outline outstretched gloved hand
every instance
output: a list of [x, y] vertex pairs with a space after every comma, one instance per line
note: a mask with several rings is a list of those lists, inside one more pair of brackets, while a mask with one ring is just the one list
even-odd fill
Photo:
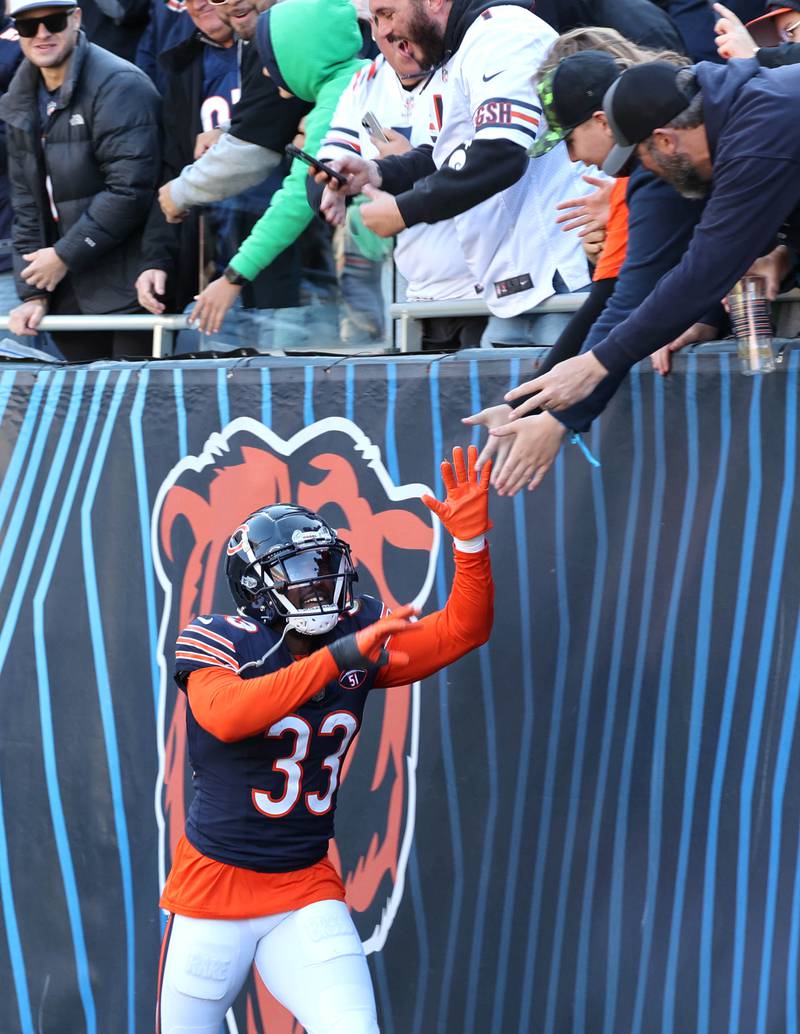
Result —
[[444, 501], [440, 501], [429, 495], [423, 495], [422, 500], [429, 509], [437, 515], [446, 529], [456, 540], [467, 541], [479, 537], [493, 527], [488, 515], [488, 492], [491, 474], [492, 462], [489, 458], [481, 468], [479, 474], [476, 469], [478, 450], [473, 444], [468, 447], [468, 460], [465, 466], [463, 449], [458, 446], [453, 449], [453, 462], [445, 461], [441, 464], [442, 477], [447, 493]]
[[347, 636], [327, 645], [342, 672], [366, 666], [381, 667], [391, 662], [402, 665], [409, 663], [409, 655], [396, 651], [387, 651], [386, 646], [388, 638], [392, 635], [402, 631], [413, 630], [415, 626], [410, 619], [420, 614], [419, 610], [412, 605], [404, 605], [358, 632]]

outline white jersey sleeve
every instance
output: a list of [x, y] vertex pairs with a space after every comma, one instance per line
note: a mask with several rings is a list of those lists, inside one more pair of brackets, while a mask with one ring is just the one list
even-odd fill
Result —
[[375, 61], [369, 66], [358, 70], [343, 91], [337, 104], [328, 130], [323, 139], [316, 156], [321, 160], [331, 161], [346, 154], [369, 157], [362, 154], [361, 131], [361, 120], [363, 109], [363, 87], [367, 74], [375, 68]]
[[379, 55], [371, 64], [359, 70], [342, 93], [329, 127], [316, 156], [323, 160], [332, 160], [346, 153], [356, 154], [367, 159], [378, 158], [378, 151], [361, 122], [367, 111], [371, 111], [383, 126], [393, 129], [409, 138], [414, 145], [420, 142], [414, 135], [414, 113], [421, 86], [405, 91], [395, 73], [383, 56]]
[[458, 52], [460, 84], [469, 106], [476, 140], [508, 139], [527, 149], [539, 134], [543, 116], [535, 84], [535, 74], [558, 35], [541, 19], [520, 7], [500, 6], [485, 10], [470, 27]]

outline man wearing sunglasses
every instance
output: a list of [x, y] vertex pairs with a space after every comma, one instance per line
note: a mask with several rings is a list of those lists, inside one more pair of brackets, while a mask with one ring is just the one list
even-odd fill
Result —
[[[18, 30], [24, 61], [0, 104], [0, 117], [7, 123], [7, 148], [12, 192], [14, 264], [21, 304], [10, 313], [10, 329], [16, 334], [33, 335], [46, 312], [58, 314], [113, 314], [139, 311], [133, 283], [139, 270], [142, 228], [157, 186], [160, 167], [160, 103], [157, 91], [145, 74], [124, 60], [89, 42], [81, 29], [81, 10], [70, 0], [52, 0], [45, 4], [28, 0], [11, 0], [9, 11]], [[150, 335], [127, 332], [97, 332], [89, 334], [55, 334], [56, 342], [67, 359], [77, 360], [150, 354]]]

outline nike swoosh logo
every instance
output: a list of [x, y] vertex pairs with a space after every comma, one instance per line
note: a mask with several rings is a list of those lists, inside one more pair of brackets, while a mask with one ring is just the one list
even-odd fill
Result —
[[198, 617], [197, 620], [205, 625], [209, 625], [213, 623], [213, 618], [209, 617]]
[[501, 70], [489, 76], [483, 74], [483, 82], [488, 82], [500, 74], [505, 70]]

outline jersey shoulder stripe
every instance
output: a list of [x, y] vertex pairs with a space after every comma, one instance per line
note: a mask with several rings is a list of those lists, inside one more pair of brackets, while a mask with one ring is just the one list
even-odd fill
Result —
[[225, 652], [217, 647], [210, 645], [198, 637], [196, 638], [185, 633], [177, 638], [177, 644], [193, 651], [203, 653], [213, 660], [220, 662], [235, 670], [238, 667], [235, 660], [230, 654]]
[[[197, 661], [201, 657], [206, 664], [220, 665], [235, 671], [239, 670], [241, 664], [240, 647], [242, 640], [249, 640], [252, 634], [257, 631], [258, 625], [253, 621], [234, 615], [202, 615], [196, 617], [180, 631], [176, 644], [176, 659]], [[187, 657], [187, 653], [193, 656]]]
[[[191, 661], [193, 666], [216, 667], [222, 667], [238, 674], [238, 669], [236, 665], [227, 661], [223, 661], [204, 652], [193, 652], [187, 649], [176, 650], [175, 656], [177, 661]], [[179, 669], [182, 667], [177, 665]]]
[[221, 634], [208, 626], [191, 623], [193, 624], [188, 625], [182, 634], [186, 634], [199, 635], [225, 647], [233, 653], [235, 653], [235, 647], [231, 639]]

